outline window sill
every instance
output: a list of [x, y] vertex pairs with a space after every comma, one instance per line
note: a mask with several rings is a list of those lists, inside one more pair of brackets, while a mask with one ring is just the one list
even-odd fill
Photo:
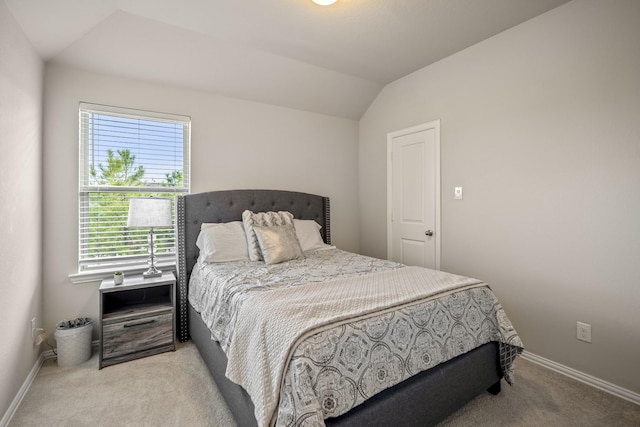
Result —
[[[115, 269], [94, 270], [69, 274], [68, 276], [72, 284], [80, 284], [100, 282], [105, 279], [112, 278]], [[147, 265], [119, 269], [124, 273], [125, 276], [130, 275], [136, 275], [141, 274], [148, 269]], [[156, 265], [157, 268], [164, 271], [175, 271], [176, 269], [175, 262], [158, 262]]]

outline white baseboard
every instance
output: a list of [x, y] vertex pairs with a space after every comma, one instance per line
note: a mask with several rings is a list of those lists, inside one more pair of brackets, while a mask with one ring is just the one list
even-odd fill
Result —
[[[54, 359], [56, 355], [53, 350], [47, 350], [42, 352], [34, 364], [34, 365], [29, 374], [23, 383], [16, 396], [0, 421], [0, 427], [7, 427], [9, 423], [36, 377], [45, 360]], [[99, 347], [99, 341], [92, 341], [92, 351], [97, 351]]]
[[566, 366], [529, 352], [525, 350], [521, 355], [522, 358], [532, 362], [581, 382], [608, 393], [636, 404], [640, 406], [640, 394], [634, 392], [590, 375]]
[[7, 427], [14, 414], [28, 391], [32, 383], [35, 379], [46, 358], [42, 352], [34, 364], [34, 365], [14, 399], [4, 415], [0, 421], [0, 427]]

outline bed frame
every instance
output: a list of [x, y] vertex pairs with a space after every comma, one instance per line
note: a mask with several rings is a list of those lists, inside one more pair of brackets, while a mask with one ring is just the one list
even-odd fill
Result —
[[[257, 426], [253, 404], [249, 396], [243, 388], [227, 379], [225, 375], [227, 360], [218, 343], [210, 339], [210, 332], [198, 314], [187, 302], [189, 276], [198, 258], [198, 250], [195, 244], [202, 223], [242, 220], [242, 213], [246, 208], [255, 212], [284, 210], [291, 212], [297, 219], [313, 219], [322, 225], [321, 234], [327, 244], [331, 244], [330, 205], [327, 197], [304, 193], [274, 190], [230, 190], [195, 194], [178, 197], [176, 206], [178, 257], [177, 331], [179, 340], [183, 342], [192, 338], [239, 426]], [[492, 342], [410, 378], [397, 385], [378, 394], [340, 417], [325, 420], [327, 426], [397, 425], [408, 426], [423, 426], [434, 425], [486, 390], [493, 394], [499, 393], [502, 376], [498, 360], [498, 344]]]

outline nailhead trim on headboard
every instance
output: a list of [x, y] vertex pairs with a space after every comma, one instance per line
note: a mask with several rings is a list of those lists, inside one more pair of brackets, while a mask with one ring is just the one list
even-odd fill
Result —
[[323, 201], [324, 201], [324, 207], [325, 223], [323, 228], [325, 233], [324, 235], [325, 243], [330, 245], [331, 243], [331, 238], [330, 215], [330, 199], [326, 196]]
[[185, 224], [184, 197], [178, 197], [176, 200], [176, 218], [177, 223], [176, 232], [176, 241], [178, 246], [177, 261], [178, 282], [177, 303], [178, 310], [177, 321], [177, 335], [180, 342], [185, 342], [189, 339], [188, 334], [187, 286], [186, 279], [186, 263], [185, 238]]

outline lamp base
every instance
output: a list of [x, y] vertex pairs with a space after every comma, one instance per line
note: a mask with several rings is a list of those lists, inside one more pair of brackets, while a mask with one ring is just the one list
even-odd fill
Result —
[[149, 278], [153, 278], [162, 276], [162, 271], [155, 268], [150, 268], [150, 269], [144, 272], [143, 274], [143, 278], [145, 279]]

